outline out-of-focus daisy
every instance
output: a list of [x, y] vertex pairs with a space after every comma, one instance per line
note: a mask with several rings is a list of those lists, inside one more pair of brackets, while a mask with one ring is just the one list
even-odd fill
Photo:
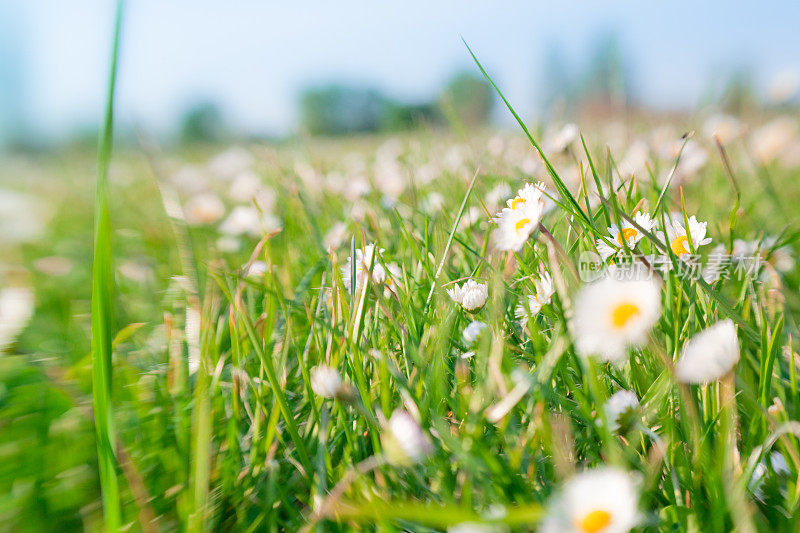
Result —
[[245, 149], [241, 147], [232, 147], [215, 156], [209, 161], [207, 167], [209, 171], [218, 177], [227, 180], [233, 179], [240, 174], [248, 170], [254, 162], [253, 156]]
[[605, 404], [606, 419], [612, 432], [621, 427], [627, 427], [633, 422], [633, 418], [638, 415], [641, 406], [637, 396], [633, 391], [625, 390], [619, 390], [612, 395]]
[[[360, 293], [366, 277], [372, 268], [372, 278], [375, 283], [383, 283], [385, 276], [385, 270], [379, 261], [375, 261], [375, 245], [371, 243], [362, 248], [355, 251], [356, 257], [355, 270], [356, 278], [355, 293]], [[352, 273], [352, 259], [349, 255], [346, 264], [341, 269], [344, 284], [347, 289], [351, 289], [352, 283], [351, 277]], [[377, 255], [381, 255], [385, 249], [379, 249]]]
[[428, 434], [410, 414], [404, 410], [400, 409], [394, 411], [381, 435], [384, 453], [389, 463], [402, 466], [409, 466], [419, 462], [432, 453], [433, 448]]
[[612, 467], [602, 467], [577, 474], [567, 482], [562, 492], [550, 506], [549, 514], [540, 531], [550, 533], [624, 533], [629, 531], [639, 523], [638, 505], [639, 495], [636, 481], [628, 472]]
[[32, 289], [21, 287], [8, 287], [0, 290], [0, 352], [4, 351], [12, 343], [25, 327], [32, 316], [35, 303]]
[[535, 294], [526, 296], [527, 301], [520, 304], [515, 310], [515, 317], [524, 321], [526, 321], [530, 316], [534, 316], [540, 312], [543, 306], [549, 304], [555, 291], [554, 285], [550, 274], [546, 272], [542, 272], [539, 278], [534, 282], [536, 290]]
[[328, 250], [338, 248], [344, 241], [347, 234], [347, 225], [342, 222], [336, 222], [326, 234], [323, 241], [324, 246]]
[[781, 116], [755, 130], [750, 137], [750, 143], [754, 154], [762, 164], [767, 164], [780, 155], [787, 146], [789, 146], [796, 137], [798, 128], [796, 121], [788, 116]]
[[478, 338], [481, 333], [486, 329], [487, 325], [486, 323], [479, 321], [472, 321], [463, 331], [462, 335], [465, 342], [469, 345], [475, 342]]
[[469, 279], [460, 286], [456, 284], [450, 289], [445, 290], [449, 297], [455, 302], [461, 305], [467, 311], [472, 312], [476, 312], [483, 307], [487, 299], [488, 293], [487, 284], [479, 283], [471, 279]]
[[248, 278], [258, 278], [264, 276], [268, 270], [268, 266], [266, 262], [258, 260], [248, 266], [244, 275]]
[[233, 236], [227, 235], [222, 235], [216, 240], [216, 245], [219, 250], [224, 253], [232, 253], [236, 252], [240, 249], [242, 245], [241, 241], [237, 238]]
[[557, 152], [562, 152], [577, 138], [580, 132], [578, 126], [573, 123], [566, 123], [563, 127], [547, 136], [544, 142], [544, 145], [548, 151]]
[[776, 74], [771, 80], [768, 88], [767, 95], [771, 103], [776, 104], [782, 104], [792, 99], [797, 93], [800, 86], [800, 73], [795, 69], [784, 69]]
[[775, 237], [769, 236], [764, 238], [762, 244], [765, 249], [771, 249], [770, 253], [765, 253], [767, 262], [778, 272], [787, 272], [793, 269], [795, 265], [795, 259], [789, 246], [774, 247], [777, 241]]
[[278, 220], [272, 215], [268, 213], [262, 214], [255, 207], [249, 206], [236, 206], [222, 223], [219, 227], [220, 232], [224, 234], [233, 236], [248, 235], [255, 238], [259, 237], [266, 231], [271, 231], [278, 228], [280, 224]]
[[724, 145], [734, 140], [740, 136], [744, 129], [740, 121], [735, 117], [725, 114], [716, 114], [709, 117], [705, 122], [703, 126], [703, 132], [706, 137], [712, 141], [716, 138]]
[[184, 207], [184, 216], [186, 223], [193, 226], [213, 224], [222, 218], [225, 213], [225, 207], [221, 199], [214, 193], [206, 192], [195, 195], [187, 201]]
[[730, 319], [726, 319], [715, 324], [691, 338], [684, 346], [682, 356], [675, 366], [675, 371], [677, 379], [682, 382], [696, 384], [706, 383], [720, 379], [734, 368], [740, 357], [739, 344], [734, 325]]
[[0, 188], [0, 234], [3, 244], [30, 242], [40, 238], [44, 233], [51, 214], [49, 209], [43, 204], [41, 199], [28, 194], [7, 189]]
[[488, 207], [494, 207], [499, 205], [512, 194], [511, 187], [506, 183], [500, 183], [489, 191], [486, 196], [486, 203]]
[[623, 280], [608, 276], [582, 287], [575, 300], [573, 325], [576, 347], [579, 353], [585, 356], [594, 355], [604, 360], [620, 362], [625, 358], [627, 347], [639, 347], [646, 342], [649, 331], [661, 315], [661, 292], [656, 280], [650, 279]]
[[[690, 255], [692, 246], [689, 243], [689, 237], [683, 223], [683, 219], [678, 215], [673, 215], [666, 223], [666, 237], [662, 231], [658, 231], [658, 237], [668, 245], [676, 256], [681, 256]], [[707, 245], [712, 242], [711, 238], [706, 236], [707, 223], [697, 221], [695, 214], [688, 218], [689, 233], [691, 234], [692, 244], [695, 251], [701, 246]]]
[[443, 195], [435, 191], [430, 193], [425, 197], [421, 203], [421, 207], [423, 211], [429, 214], [433, 214], [441, 210], [445, 203], [445, 199]]
[[384, 290], [384, 297], [388, 297], [392, 294], [398, 294], [398, 290], [400, 289], [400, 281], [402, 278], [402, 270], [396, 263], [392, 262], [386, 264], [385, 270], [387, 274], [383, 280]]
[[719, 244], [713, 248], [709, 254], [708, 259], [702, 271], [702, 276], [705, 281], [710, 284], [719, 280], [729, 266], [730, 257], [727, 253], [724, 245]]
[[337, 370], [325, 364], [321, 364], [311, 369], [310, 374], [310, 385], [314, 393], [324, 398], [333, 398], [344, 399], [350, 396], [351, 392], [349, 385], [343, 381], [341, 376]]
[[[623, 248], [631, 249], [644, 237], [643, 233], [627, 220], [622, 220], [622, 230], [615, 224], [607, 228], [616, 246], [612, 246], [602, 239], [597, 239], [597, 245], [598, 251], [604, 260], [613, 255], [619, 250]], [[652, 219], [648, 213], [641, 212], [634, 215], [634, 221], [645, 230], [650, 232], [657, 222]]]
[[[389, 297], [392, 293], [397, 294], [399, 281], [402, 276], [402, 271], [396, 263], [390, 263], [382, 264], [380, 260], [376, 260], [376, 256], [381, 259], [384, 249], [379, 249], [376, 255], [374, 244], [368, 244], [362, 249], [356, 249], [356, 284], [355, 291], [358, 295], [364, 287], [364, 281], [371, 268], [373, 282], [383, 286], [385, 296]], [[341, 267], [343, 282], [347, 289], [351, 290], [351, 257], [348, 256], [346, 264]]]
[[60, 256], [46, 256], [38, 259], [33, 262], [33, 265], [36, 270], [50, 276], [54, 276], [58, 277], [67, 275], [73, 270], [73, 262], [68, 258]]

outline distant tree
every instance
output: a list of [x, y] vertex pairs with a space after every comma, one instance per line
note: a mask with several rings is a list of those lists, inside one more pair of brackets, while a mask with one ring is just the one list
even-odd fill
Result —
[[203, 102], [192, 107], [185, 113], [181, 121], [180, 134], [182, 142], [217, 142], [223, 139], [225, 135], [226, 129], [225, 123], [222, 112], [216, 104], [209, 102]]
[[434, 126], [442, 123], [443, 120], [440, 111], [434, 103], [408, 104], [393, 103], [388, 105], [383, 118], [382, 129], [389, 131], [399, 131], [417, 129], [426, 126]]
[[301, 123], [308, 132], [315, 135], [334, 135], [354, 133], [374, 132], [380, 130], [390, 104], [390, 100], [377, 90], [335, 84], [305, 89], [300, 96], [300, 105]]
[[446, 86], [439, 100], [440, 106], [445, 114], [453, 114], [463, 125], [480, 125], [488, 122], [494, 100], [491, 86], [483, 78], [468, 72], [462, 72], [453, 77]]

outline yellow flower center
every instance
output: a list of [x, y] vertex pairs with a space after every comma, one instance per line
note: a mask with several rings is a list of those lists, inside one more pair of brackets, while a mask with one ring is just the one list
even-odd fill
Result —
[[689, 250], [687, 246], [688, 243], [688, 239], [685, 235], [681, 235], [672, 241], [671, 246], [673, 252], [677, 255], [681, 255], [688, 254]]
[[521, 203], [525, 204], [526, 200], [523, 198], [518, 196], [513, 199], [511, 205], [511, 209], [513, 210]]
[[619, 245], [622, 246], [625, 244], [623, 240], [631, 243], [635, 239], [639, 232], [634, 228], [623, 228], [617, 235], [616, 239]]
[[583, 519], [579, 520], [577, 524], [581, 531], [588, 533], [598, 533], [607, 527], [611, 522], [611, 514], [604, 510], [594, 510], [584, 516]]
[[516, 231], [519, 232], [523, 227], [529, 223], [530, 223], [530, 218], [521, 218], [516, 224]]
[[624, 328], [630, 320], [640, 314], [640, 310], [638, 306], [629, 302], [624, 302], [617, 305], [612, 311], [611, 318], [612, 324], [615, 328], [620, 329]]

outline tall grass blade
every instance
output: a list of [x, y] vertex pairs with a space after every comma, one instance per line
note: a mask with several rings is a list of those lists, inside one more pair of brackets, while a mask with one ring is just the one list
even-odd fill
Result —
[[110, 71], [104, 122], [99, 141], [97, 186], [95, 204], [95, 224], [92, 299], [93, 398], [100, 478], [106, 530], [113, 532], [119, 529], [121, 515], [114, 446], [115, 438], [112, 395], [112, 333], [114, 288], [109, 207], [108, 202], [108, 173], [112, 147], [113, 121], [113, 110], [119, 42], [123, 2], [119, 0], [116, 9]]

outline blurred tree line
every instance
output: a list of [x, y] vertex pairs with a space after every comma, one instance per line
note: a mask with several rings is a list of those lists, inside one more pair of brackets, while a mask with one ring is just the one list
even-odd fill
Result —
[[452, 126], [459, 125], [479, 126], [488, 123], [493, 103], [493, 94], [490, 86], [483, 78], [471, 73], [464, 72], [452, 77], [436, 100], [417, 103], [404, 103], [391, 98], [378, 90], [342, 84], [332, 84], [307, 88], [300, 93], [299, 101], [301, 128], [312, 135], [332, 135], [379, 132], [392, 132], [415, 129], [421, 127]]

